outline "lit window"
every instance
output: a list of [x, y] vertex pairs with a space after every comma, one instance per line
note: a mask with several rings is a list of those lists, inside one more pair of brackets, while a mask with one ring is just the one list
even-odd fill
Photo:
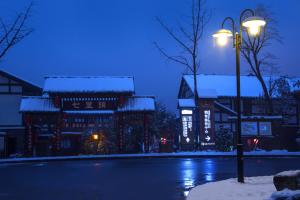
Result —
[[182, 109], [181, 114], [191, 114], [189, 115], [193, 114], [193, 111], [191, 110], [183, 110]]
[[242, 135], [257, 135], [258, 133], [258, 131], [257, 122], [242, 122], [241, 127], [242, 131]]
[[260, 135], [272, 135], [271, 126], [271, 122], [261, 122], [260, 121], [259, 126]]

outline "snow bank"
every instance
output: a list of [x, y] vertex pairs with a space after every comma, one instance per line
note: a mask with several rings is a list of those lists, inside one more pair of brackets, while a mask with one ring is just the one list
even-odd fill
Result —
[[276, 176], [298, 176], [296, 175], [300, 174], [300, 170], [294, 170], [290, 171], [286, 171], [276, 174]]
[[273, 176], [262, 176], [260, 177], [245, 177], [245, 183], [243, 184], [237, 182], [237, 179], [230, 179], [222, 181], [217, 182], [213, 182], [198, 186], [192, 189], [189, 194], [187, 200], [201, 200], [199, 199], [208, 200], [265, 200], [269, 199], [272, 193], [277, 190], [273, 184]]

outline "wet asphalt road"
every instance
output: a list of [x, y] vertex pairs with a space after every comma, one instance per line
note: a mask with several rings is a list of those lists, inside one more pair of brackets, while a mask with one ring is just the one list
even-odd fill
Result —
[[[153, 158], [149, 159], [115, 160], [53, 162], [14, 164], [0, 164], [0, 200], [27, 199], [60, 199], [109, 200], [182, 200], [189, 189], [196, 185], [208, 182], [235, 177], [235, 158], [195, 158], [191, 159], [177, 158]], [[245, 161], [245, 173], [247, 176], [270, 175], [284, 170], [288, 170], [300, 168], [300, 158], [247, 158]]]

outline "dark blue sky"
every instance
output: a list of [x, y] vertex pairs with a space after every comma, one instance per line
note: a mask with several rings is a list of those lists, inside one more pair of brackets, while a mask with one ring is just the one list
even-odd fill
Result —
[[[44, 75], [134, 75], [137, 94], [144, 95], [154, 95], [172, 110], [176, 110], [176, 98], [180, 79], [185, 68], [168, 61], [160, 55], [153, 45], [153, 41], [157, 41], [171, 53], [178, 54], [178, 48], [174, 43], [155, 21], [156, 16], [162, 17], [170, 26], [175, 27], [178, 20], [184, 15], [189, 14], [189, 0], [183, 0], [60, 0], [36, 0], [30, 24], [36, 30], [31, 35], [12, 49], [0, 64], [1, 68], [42, 86]], [[237, 17], [243, 8], [253, 8], [258, 4], [264, 4], [271, 7], [279, 21], [279, 28], [284, 40], [283, 45], [275, 44], [270, 48], [279, 58], [278, 62], [282, 75], [300, 76], [299, 65], [300, 61], [299, 50], [300, 17], [298, 13], [300, 9], [300, 0], [208, 0], [208, 9], [212, 9], [213, 15], [201, 42], [200, 52], [201, 64], [200, 73], [234, 74], [235, 61], [233, 48], [221, 49], [214, 47], [211, 34], [218, 29], [223, 18], [227, 16]], [[29, 0], [0, 0], [0, 16], [8, 21], [28, 5]], [[243, 74], [247, 73], [249, 69], [247, 65], [243, 65]]]

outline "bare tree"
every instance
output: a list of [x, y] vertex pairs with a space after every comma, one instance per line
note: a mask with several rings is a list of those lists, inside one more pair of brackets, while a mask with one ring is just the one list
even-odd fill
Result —
[[[195, 113], [197, 113], [198, 107], [197, 77], [196, 76], [200, 65], [199, 54], [200, 39], [202, 38], [205, 27], [207, 24], [212, 13], [206, 8], [206, 4], [205, 0], [191, 0], [191, 13], [188, 19], [188, 23], [185, 22], [185, 26], [180, 23], [179, 22], [176, 31], [175, 31], [165, 24], [161, 18], [157, 17], [157, 21], [170, 37], [182, 50], [178, 55], [171, 55], [164, 50], [159, 44], [155, 42], [154, 44], [161, 54], [169, 60], [179, 64], [185, 67], [192, 72], [193, 76], [194, 86], [194, 96], [196, 109]], [[198, 114], [195, 114], [195, 121], [196, 122], [195, 129], [195, 133], [199, 135]]]
[[[267, 106], [266, 112], [270, 115], [273, 111], [272, 99], [272, 95], [274, 88], [274, 81], [272, 77], [278, 69], [276, 65], [276, 56], [268, 51], [268, 47], [273, 43], [271, 42], [277, 42], [281, 43], [282, 39], [277, 28], [277, 22], [273, 14], [270, 10], [263, 6], [258, 6], [255, 10], [255, 14], [262, 17], [266, 20], [267, 24], [265, 28], [261, 31], [259, 35], [255, 37], [251, 36], [246, 30], [246, 35], [243, 39], [243, 45], [241, 51], [244, 58], [249, 65], [252, 73], [254, 74], [260, 83], [264, 93], [264, 99], [266, 100]], [[264, 73], [268, 73], [266, 72], [269, 71], [269, 80], [264, 80]]]
[[30, 15], [32, 8], [33, 3], [29, 3], [31, 4], [22, 12], [18, 13], [16, 17], [13, 21], [12, 23], [5, 23], [0, 17], [0, 60], [2, 59], [11, 48], [30, 34], [31, 34], [33, 30], [34, 29], [27, 27], [28, 19]]
[[179, 54], [174, 56], [169, 54], [156, 42], [154, 42], [156, 47], [163, 56], [172, 61], [181, 64], [192, 72], [194, 76], [194, 94], [196, 99], [198, 96], [197, 89], [196, 85], [197, 85], [196, 75], [199, 68], [199, 63], [200, 63], [198, 55], [198, 51], [200, 40], [203, 35], [203, 31], [209, 20], [210, 16], [210, 12], [206, 8], [205, 4], [205, 0], [192, 0], [191, 11], [191, 15], [189, 18], [190, 21], [187, 24], [187, 26], [184, 26], [180, 23], [179, 23], [176, 31], [173, 30], [164, 23], [161, 18], [157, 17], [156, 19], [161, 26], [182, 50]]

